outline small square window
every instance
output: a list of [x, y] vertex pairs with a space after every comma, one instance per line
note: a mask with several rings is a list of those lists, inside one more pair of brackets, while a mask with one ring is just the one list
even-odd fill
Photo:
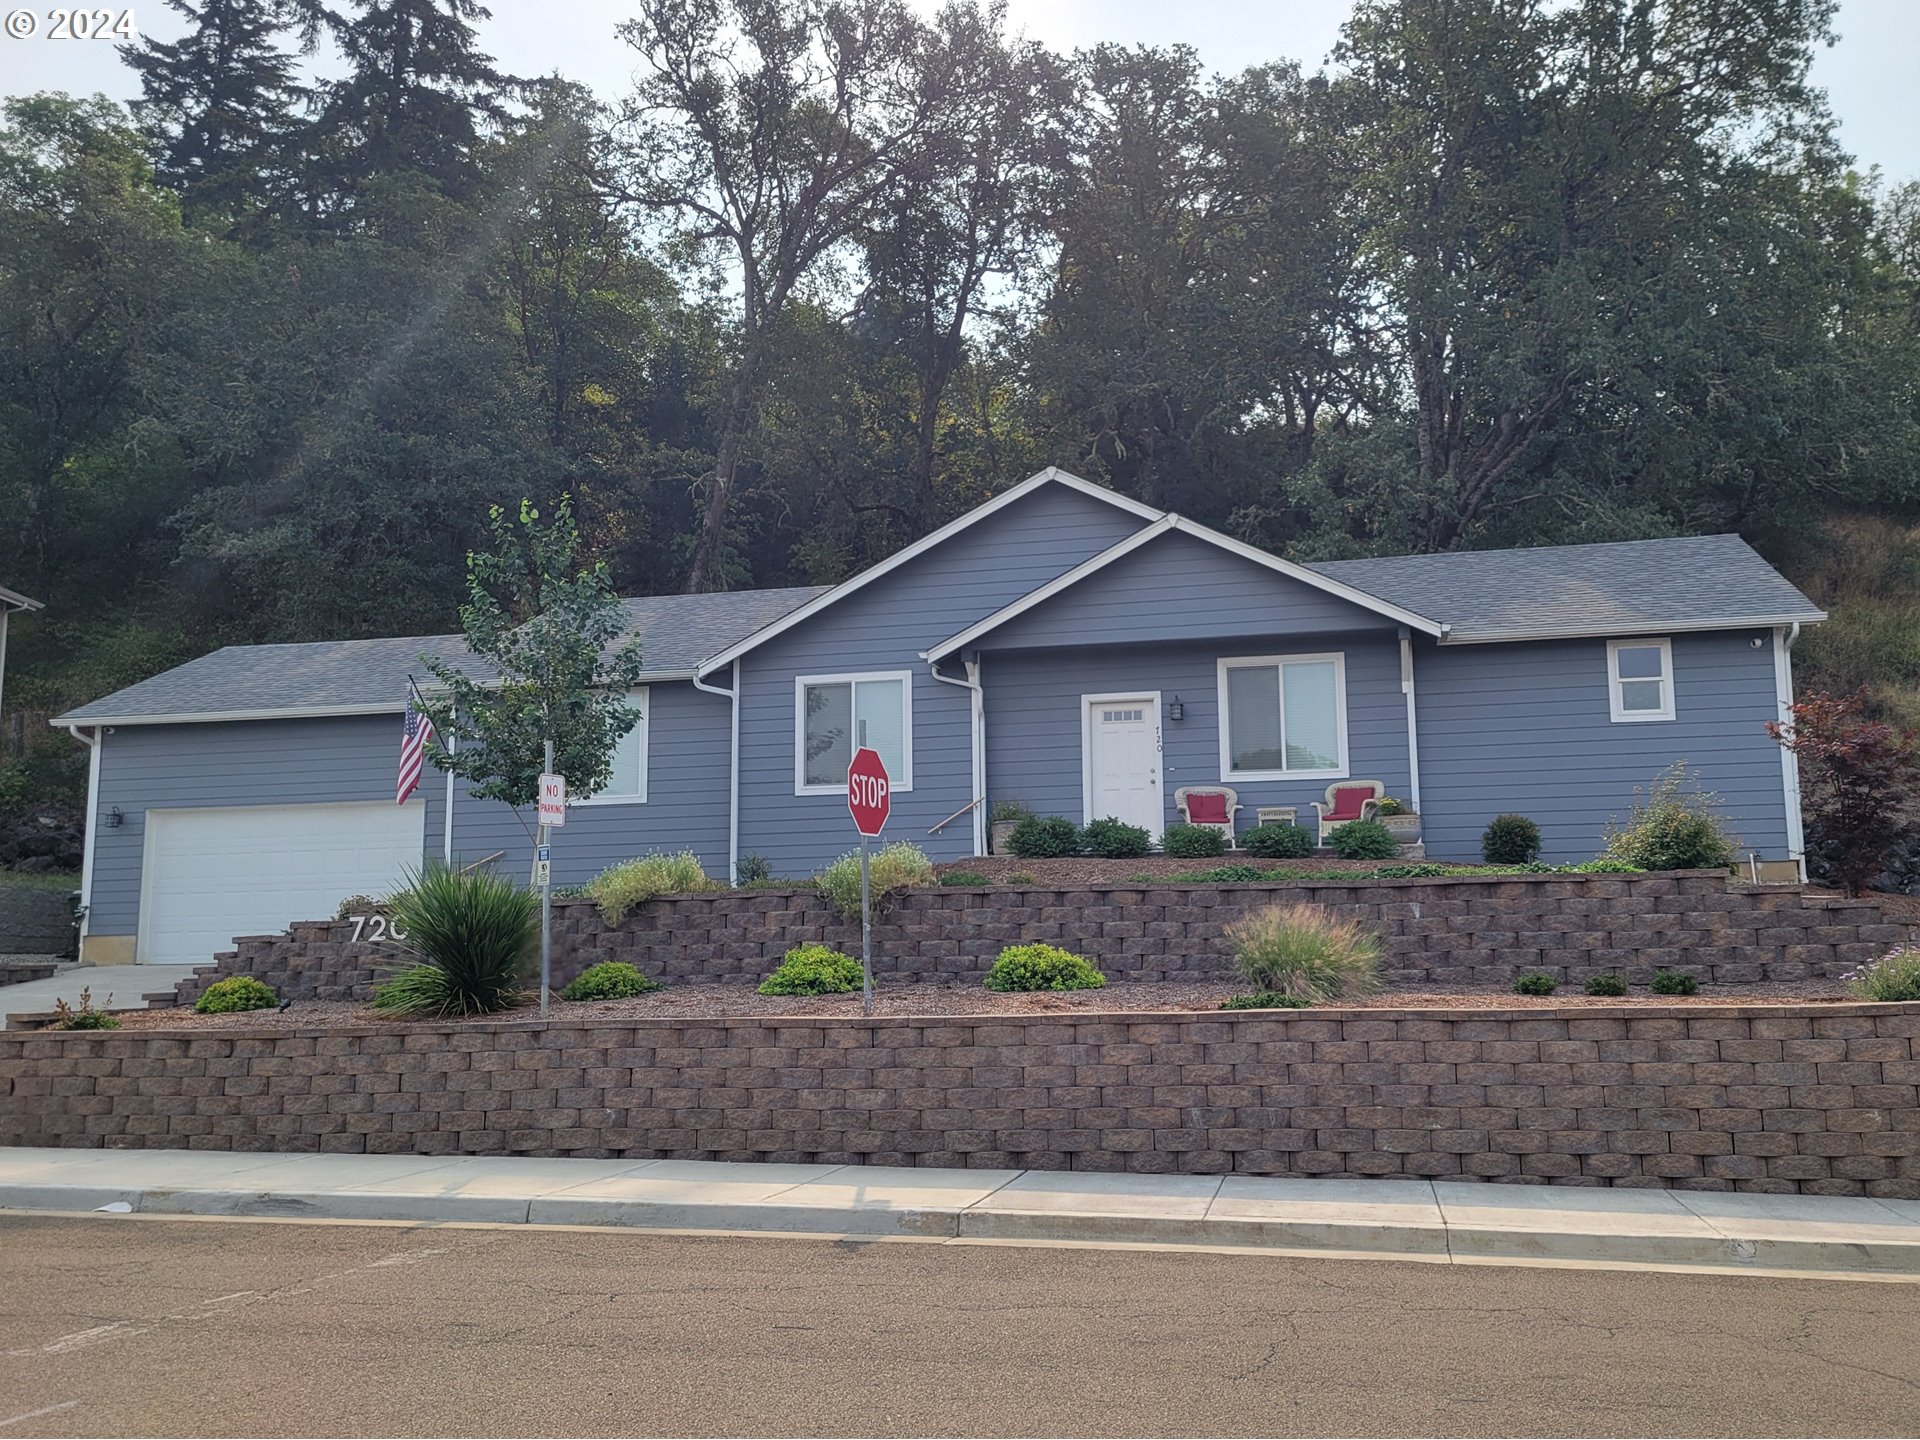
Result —
[[1611, 718], [1615, 722], [1669, 721], [1675, 718], [1671, 646], [1667, 639], [1649, 640], [1620, 640], [1608, 642], [1609, 689]]

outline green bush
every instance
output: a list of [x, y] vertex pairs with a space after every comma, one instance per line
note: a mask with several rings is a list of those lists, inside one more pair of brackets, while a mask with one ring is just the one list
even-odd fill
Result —
[[409, 876], [408, 886], [390, 898], [389, 913], [398, 944], [415, 962], [377, 988], [373, 1007], [400, 1016], [484, 1014], [506, 1010], [520, 1003], [525, 967], [538, 935], [539, 907], [537, 895], [490, 871], [464, 872], [433, 862]]
[[1016, 824], [1008, 837], [1008, 850], [1016, 857], [1034, 859], [1069, 857], [1078, 854], [1080, 846], [1080, 831], [1072, 821], [1060, 816], [1039, 817], [1028, 815]]
[[1378, 820], [1362, 819], [1341, 824], [1329, 837], [1329, 846], [1339, 858], [1347, 860], [1382, 860], [1398, 856], [1399, 846], [1397, 840]]
[[979, 887], [991, 885], [990, 878], [981, 873], [969, 871], [953, 871], [939, 876], [939, 885], [951, 887]]
[[622, 862], [603, 871], [585, 886], [585, 893], [596, 901], [607, 924], [618, 925], [634, 908], [659, 895], [709, 891], [725, 888], [706, 875], [698, 859], [690, 850], [671, 854], [655, 853]]
[[1144, 857], [1151, 852], [1151, 838], [1147, 829], [1122, 822], [1112, 816], [1091, 821], [1080, 831], [1080, 847], [1083, 854], [1094, 857], [1115, 859]]
[[1106, 978], [1091, 962], [1066, 950], [1047, 944], [1038, 943], [1004, 947], [985, 979], [985, 988], [1000, 992], [1065, 991], [1105, 987]]
[[600, 1001], [632, 998], [664, 988], [660, 983], [644, 975], [632, 964], [625, 962], [601, 962], [585, 969], [560, 992], [562, 999], [570, 1001]]
[[1225, 936], [1233, 948], [1238, 974], [1257, 992], [1279, 992], [1316, 1003], [1376, 992], [1381, 988], [1378, 972], [1381, 948], [1378, 938], [1358, 921], [1338, 918], [1314, 905], [1299, 903], [1269, 907], [1226, 926]]
[[1190, 883], [1253, 883], [1279, 879], [1293, 878], [1283, 871], [1276, 871], [1248, 864], [1228, 864], [1205, 870], [1177, 874], [1166, 878], [1172, 881]]
[[54, 1000], [55, 1018], [44, 1027], [51, 1030], [100, 1030], [121, 1028], [120, 1018], [103, 1007], [111, 1005], [111, 992], [106, 997], [101, 1008], [95, 1008], [89, 987], [84, 987], [80, 993], [80, 1004], [76, 1009], [61, 997]]
[[201, 995], [194, 1006], [197, 1013], [214, 1014], [277, 1008], [280, 1000], [269, 986], [250, 976], [234, 976], [212, 983]]
[[1287, 822], [1269, 822], [1250, 829], [1241, 836], [1241, 847], [1256, 857], [1274, 859], [1297, 859], [1311, 856], [1315, 848], [1312, 835], [1305, 827]]
[[1613, 874], [1644, 873], [1640, 867], [1627, 861], [1604, 857], [1594, 859], [1569, 866], [1561, 867], [1562, 873], [1587, 874]]
[[1452, 866], [1434, 862], [1416, 862], [1410, 864], [1394, 866], [1383, 866], [1373, 870], [1372, 875], [1377, 878], [1426, 878], [1451, 875], [1469, 875], [1482, 873], [1474, 867]]
[[1726, 833], [1720, 818], [1718, 796], [1701, 790], [1691, 780], [1684, 760], [1664, 770], [1644, 797], [1637, 791], [1631, 815], [1625, 823], [1609, 821], [1605, 855], [1649, 871], [1684, 869], [1724, 869], [1733, 861], [1736, 841]]
[[1006, 878], [1006, 884], [1033, 885], [1037, 883], [1037, 878], [1032, 872], [1022, 871], [1017, 871], [1009, 874]]
[[1302, 997], [1276, 992], [1261, 992], [1254, 994], [1235, 996], [1223, 1001], [1218, 1008], [1225, 1010], [1248, 1010], [1286, 1008], [1307, 1008], [1311, 1002]]
[[774, 996], [798, 996], [847, 993], [863, 988], [863, 976], [860, 962], [823, 944], [810, 944], [788, 950], [781, 964], [757, 987], [760, 994]]
[[1920, 1001], [1920, 948], [1902, 946], [1842, 977], [1855, 995], [1868, 1000], [1883, 1002], [1899, 1002]]
[[1621, 997], [1628, 993], [1628, 986], [1625, 978], [1615, 974], [1604, 974], [1589, 977], [1584, 983], [1583, 990], [1588, 996]]
[[1538, 859], [1541, 847], [1541, 836], [1537, 824], [1524, 815], [1504, 813], [1495, 816], [1483, 833], [1481, 847], [1483, 859], [1490, 865], [1515, 865], [1531, 863]]
[[[936, 883], [933, 865], [926, 853], [910, 842], [896, 842], [871, 853], [869, 864], [869, 898], [873, 917], [880, 917], [898, 892], [917, 886], [930, 886]], [[836, 860], [815, 878], [816, 889], [847, 920], [857, 922], [861, 919], [860, 852], [852, 851]]]
[[1187, 859], [1213, 858], [1225, 854], [1229, 838], [1223, 830], [1210, 826], [1179, 824], [1167, 828], [1162, 841], [1164, 853], [1171, 857]]
[[1655, 994], [1689, 996], [1697, 993], [1699, 988], [1698, 980], [1692, 975], [1666, 969], [1656, 970], [1651, 982], [1651, 989]]
[[773, 879], [770, 862], [762, 855], [752, 853], [739, 858], [735, 867], [735, 887], [740, 888], [752, 888], [765, 885]]
[[1550, 996], [1557, 990], [1559, 981], [1553, 976], [1545, 972], [1536, 970], [1523, 973], [1514, 980], [1512, 988], [1516, 993], [1533, 996]]

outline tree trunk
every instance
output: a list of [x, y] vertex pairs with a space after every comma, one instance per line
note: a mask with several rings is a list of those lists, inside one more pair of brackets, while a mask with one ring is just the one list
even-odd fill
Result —
[[742, 354], [740, 365], [729, 394], [706, 503], [687, 578], [686, 593], [701, 593], [725, 588], [722, 566], [731, 501], [753, 397], [755, 376], [761, 362], [762, 345], [752, 341]]

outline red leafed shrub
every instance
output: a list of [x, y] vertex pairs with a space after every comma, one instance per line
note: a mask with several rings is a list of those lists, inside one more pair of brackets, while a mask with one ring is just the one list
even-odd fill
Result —
[[1847, 894], [1856, 895], [1882, 873], [1895, 849], [1920, 831], [1914, 802], [1920, 793], [1920, 738], [1912, 731], [1867, 718], [1864, 712], [1866, 691], [1850, 695], [1814, 694], [1791, 707], [1791, 723], [1767, 722], [1768, 734], [1797, 757], [1809, 849], [1824, 859]]

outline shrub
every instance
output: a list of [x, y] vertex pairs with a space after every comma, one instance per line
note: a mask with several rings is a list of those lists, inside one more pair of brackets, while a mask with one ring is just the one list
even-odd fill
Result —
[[1382, 860], [1397, 857], [1399, 848], [1396, 838], [1378, 821], [1370, 818], [1344, 823], [1333, 831], [1327, 843], [1338, 857], [1348, 860]]
[[1629, 862], [1604, 856], [1588, 861], [1562, 867], [1563, 873], [1590, 874], [1612, 874], [1643, 873], [1640, 867]]
[[1591, 996], [1622, 997], [1628, 993], [1627, 981], [1616, 973], [1590, 976], [1585, 982], [1583, 987], [1584, 993]]
[[1644, 798], [1637, 789], [1632, 814], [1624, 825], [1610, 820], [1607, 833], [1606, 856], [1652, 871], [1683, 869], [1725, 869], [1733, 858], [1736, 843], [1725, 833], [1718, 813], [1719, 799], [1692, 784], [1684, 761], [1676, 762], [1657, 778]]
[[1022, 871], [1017, 871], [1009, 874], [1006, 878], [1007, 884], [1032, 885], [1037, 883], [1036, 877], [1032, 872]]
[[1227, 848], [1228, 837], [1223, 830], [1209, 826], [1179, 824], [1168, 828], [1163, 837], [1163, 850], [1167, 856], [1186, 859], [1212, 858], [1222, 855]]
[[752, 853], [739, 858], [735, 867], [735, 887], [746, 888], [767, 884], [773, 877], [770, 862], [762, 855]]
[[1249, 883], [1288, 878], [1286, 872], [1270, 870], [1262, 867], [1245, 864], [1229, 864], [1201, 871], [1185, 872], [1169, 877], [1173, 881], [1193, 883]]
[[1541, 837], [1537, 824], [1527, 817], [1512, 813], [1505, 813], [1495, 816], [1483, 833], [1481, 849], [1483, 860], [1491, 865], [1513, 865], [1529, 863], [1538, 860], [1541, 847]]
[[585, 893], [598, 903], [602, 916], [609, 925], [618, 925], [630, 911], [658, 895], [708, 891], [724, 888], [706, 875], [698, 859], [690, 850], [674, 853], [655, 853], [622, 862], [603, 871], [585, 886]]
[[1095, 966], [1082, 957], [1048, 944], [1007, 946], [1000, 953], [985, 980], [986, 989], [1002, 992], [1058, 991], [1100, 988], [1106, 984], [1106, 978]]
[[1920, 948], [1902, 946], [1844, 976], [1853, 994], [1868, 1000], [1886, 1002], [1920, 1001]]
[[969, 871], [952, 871], [938, 877], [941, 886], [958, 887], [978, 887], [991, 885], [991, 881], [986, 875]]
[[[936, 879], [931, 859], [911, 842], [896, 842], [871, 853], [869, 864], [869, 898], [873, 917], [881, 915], [898, 892], [911, 887], [933, 885]], [[817, 889], [846, 920], [858, 922], [861, 916], [860, 852], [852, 851], [833, 862], [814, 881]]]
[[382, 902], [371, 897], [359, 894], [346, 897], [339, 903], [334, 919], [345, 920], [355, 915], [371, 913], [379, 909]]
[[1381, 948], [1378, 938], [1358, 921], [1338, 918], [1310, 904], [1296, 903], [1261, 910], [1227, 926], [1225, 934], [1233, 949], [1239, 975], [1257, 992], [1277, 992], [1316, 1002], [1371, 993], [1380, 989], [1378, 970]]
[[1078, 853], [1080, 842], [1079, 830], [1072, 821], [1060, 816], [1039, 817], [1028, 815], [1017, 822], [1008, 839], [1008, 849], [1013, 856], [1036, 859], [1069, 857]]
[[1651, 982], [1651, 988], [1654, 993], [1662, 995], [1692, 995], [1697, 993], [1699, 986], [1697, 979], [1692, 975], [1667, 969], [1656, 970]]
[[561, 991], [561, 998], [570, 1001], [594, 1001], [632, 998], [664, 988], [660, 983], [644, 975], [632, 964], [625, 962], [602, 962], [586, 968]]
[[837, 994], [863, 989], [863, 976], [860, 962], [825, 945], [812, 944], [789, 949], [780, 965], [757, 987], [760, 994], [781, 996]]
[[1791, 707], [1791, 723], [1768, 722], [1768, 733], [1798, 758], [1809, 848], [1848, 895], [1856, 895], [1880, 877], [1894, 853], [1920, 830], [1911, 797], [1920, 793], [1920, 736], [1865, 716], [1866, 691], [1848, 697], [1818, 692]]
[[44, 1027], [53, 1030], [99, 1030], [120, 1028], [120, 1018], [103, 1007], [111, 1005], [111, 992], [106, 997], [101, 1008], [95, 1009], [89, 987], [82, 987], [79, 1006], [75, 1008], [62, 998], [55, 998], [55, 1018]]
[[1378, 878], [1427, 878], [1451, 875], [1473, 875], [1481, 872], [1473, 867], [1451, 866], [1434, 862], [1417, 862], [1404, 865], [1379, 867], [1371, 873]]
[[1241, 836], [1241, 846], [1255, 857], [1274, 859], [1296, 859], [1310, 857], [1315, 849], [1312, 835], [1305, 827], [1287, 822], [1270, 822], [1253, 827]]
[[520, 1003], [525, 964], [538, 936], [539, 910], [537, 895], [490, 871], [464, 873], [436, 862], [410, 875], [407, 887], [393, 896], [389, 907], [393, 930], [407, 938], [398, 945], [416, 961], [376, 989], [374, 1008], [398, 1016], [496, 1013]]
[[1533, 996], [1550, 996], [1557, 990], [1559, 981], [1553, 976], [1545, 972], [1536, 970], [1523, 973], [1514, 980], [1512, 988], [1516, 993]]
[[1301, 997], [1277, 992], [1261, 992], [1255, 994], [1235, 996], [1221, 1002], [1219, 1008], [1223, 1010], [1245, 1010], [1283, 1008], [1306, 1008], [1311, 1002]]
[[215, 1014], [277, 1008], [280, 1000], [269, 986], [250, 976], [234, 976], [210, 984], [195, 1003], [196, 1013]]
[[1148, 855], [1151, 849], [1151, 838], [1147, 829], [1122, 822], [1112, 816], [1091, 821], [1080, 832], [1081, 851], [1086, 855], [1101, 858], [1137, 858]]

